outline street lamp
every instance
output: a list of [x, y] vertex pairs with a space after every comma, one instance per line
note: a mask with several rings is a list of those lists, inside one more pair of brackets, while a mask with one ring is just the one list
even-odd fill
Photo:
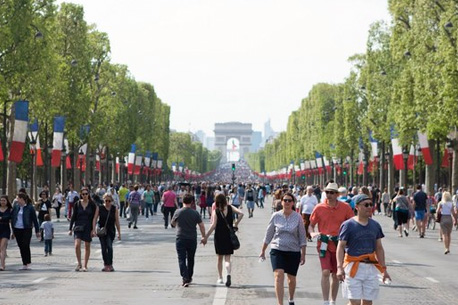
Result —
[[32, 132], [29, 133], [30, 139], [30, 143], [31, 163], [31, 181], [30, 192], [32, 200], [33, 203], [34, 199], [34, 184], [35, 186], [34, 179], [34, 163], [36, 152], [36, 146], [37, 142], [36, 140], [36, 136], [34, 136]]
[[64, 144], [61, 153], [61, 179], [60, 183], [61, 185], [61, 189], [63, 189], [65, 187], [66, 183], [66, 156], [67, 154], [66, 149]]
[[[53, 147], [52, 145], [48, 145], [47, 149], [48, 155], [48, 159], [47, 163], [49, 166], [49, 176], [49, 181], [46, 181], [46, 185], [47, 183], [49, 187], [53, 187], [53, 183], [55, 178], [55, 176], [53, 172], [53, 168], [51, 164]], [[48, 169], [44, 169], [47, 170], [48, 170]]]
[[420, 146], [418, 146], [417, 151], [418, 160], [419, 168], [419, 185], [422, 185], [422, 166], [421, 162], [422, 154], [422, 150]]
[[[80, 168], [80, 183], [83, 181], [82, 176], [83, 176], [82, 172], [83, 174], [83, 159], [84, 153], [82, 149], [80, 148], [78, 155], [79, 159], [78, 157]], [[83, 185], [84, 184], [81, 184], [81, 188]]]
[[447, 141], [446, 145], [448, 154], [449, 170], [449, 189], [451, 194], [453, 194], [454, 190], [452, 188], [452, 167], [453, 155], [454, 147], [453, 149], [454, 144], [452, 139], [447, 139]]
[[404, 161], [404, 189], [407, 190], [407, 177], [408, 165], [407, 163], [409, 155], [409, 152], [406, 147], [404, 147], [402, 153]]

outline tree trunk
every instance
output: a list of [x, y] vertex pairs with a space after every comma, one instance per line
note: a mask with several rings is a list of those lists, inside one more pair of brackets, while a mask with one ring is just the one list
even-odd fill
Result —
[[452, 194], [451, 192], [452, 196], [456, 192], [458, 183], [458, 152], [456, 143], [456, 139], [454, 142], [453, 150], [454, 149], [453, 153], [452, 164], [452, 189], [451, 187]]
[[433, 164], [431, 165], [425, 165], [425, 185], [426, 191], [428, 195], [433, 194], [434, 194], [435, 191], [434, 186], [437, 181], [435, 166], [441, 166], [439, 165], [440, 161], [437, 157], [435, 142], [434, 140], [429, 140], [429, 147], [431, 155], [433, 159]]
[[393, 156], [392, 147], [390, 144], [388, 147], [389, 154], [390, 152], [390, 156], [388, 159], [388, 184], [387, 186], [389, 191], [391, 195], [394, 195], [395, 182], [394, 175], [395, 169], [394, 171]]

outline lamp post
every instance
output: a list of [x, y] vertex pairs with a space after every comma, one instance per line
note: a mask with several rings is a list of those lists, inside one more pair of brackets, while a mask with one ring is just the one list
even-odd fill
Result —
[[34, 187], [35, 189], [34, 176], [34, 172], [35, 168], [34, 164], [36, 152], [36, 143], [37, 145], [36, 137], [33, 136], [31, 132], [30, 144], [31, 162], [31, 182], [30, 191], [32, 202], [34, 202], [35, 196]]
[[83, 185], [83, 182], [82, 184], [83, 178], [83, 161], [84, 153], [82, 149], [80, 149], [78, 155], [79, 164], [80, 168], [80, 175], [79, 179], [80, 189]]
[[[390, 169], [389, 165], [390, 155], [389, 150], [386, 151], [384, 155], [385, 163], [384, 167], [380, 169], [383, 171], [385, 171], [385, 172], [386, 174], [384, 179], [386, 182], [385, 186], [389, 191], [389, 182], [388, 184], [389, 179]], [[385, 166], [386, 166], [386, 170], [385, 170]]]
[[63, 190], [66, 184], [66, 151], [65, 144], [62, 149], [61, 156], [61, 180], [60, 178], [61, 189]]
[[447, 143], [446, 144], [448, 154], [449, 172], [449, 190], [452, 195], [454, 192], [453, 188], [452, 187], [452, 167], [453, 155], [454, 147], [453, 149], [454, 144], [452, 139], [447, 139]]
[[422, 185], [422, 166], [421, 162], [422, 158], [422, 151], [420, 146], [418, 146], [417, 151], [418, 158], [419, 170], [419, 185]]
[[404, 177], [403, 181], [404, 189], [407, 190], [407, 175], [408, 167], [407, 160], [408, 162], [409, 151], [404, 146], [402, 153], [404, 161]]
[[52, 155], [53, 147], [52, 145], [48, 145], [47, 149], [48, 153], [48, 163], [47, 163], [49, 167], [49, 181], [45, 182], [50, 184], [48, 184], [48, 185], [50, 189], [54, 188], [55, 186], [55, 168], [52, 167]]

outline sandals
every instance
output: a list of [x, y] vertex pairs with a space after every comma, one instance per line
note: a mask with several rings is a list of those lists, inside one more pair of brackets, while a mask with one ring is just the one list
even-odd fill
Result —
[[79, 272], [81, 270], [82, 266], [81, 265], [77, 265], [75, 269], [76, 272]]

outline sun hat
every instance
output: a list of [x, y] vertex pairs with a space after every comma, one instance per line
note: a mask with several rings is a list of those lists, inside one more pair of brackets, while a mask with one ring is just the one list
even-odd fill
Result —
[[331, 191], [338, 192], [339, 187], [338, 187], [337, 183], [330, 183], [326, 186], [325, 191]]

